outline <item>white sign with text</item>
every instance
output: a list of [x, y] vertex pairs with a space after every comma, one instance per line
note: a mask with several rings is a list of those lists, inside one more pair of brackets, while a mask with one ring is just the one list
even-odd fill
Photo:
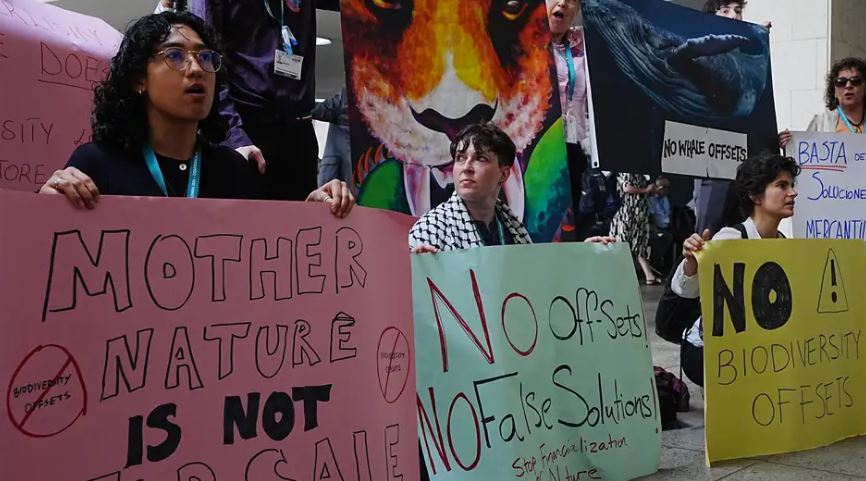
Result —
[[743, 134], [676, 122], [668, 121], [665, 124], [665, 133], [663, 142], [661, 167], [663, 172], [701, 177], [734, 179], [738, 164], [747, 158], [747, 135]]
[[857, 239], [866, 240], [866, 136], [860, 135], [807, 132], [792, 132], [793, 138], [786, 147], [786, 154], [794, 158], [802, 170], [797, 182], [798, 193], [793, 222], [794, 237], [825, 239]]

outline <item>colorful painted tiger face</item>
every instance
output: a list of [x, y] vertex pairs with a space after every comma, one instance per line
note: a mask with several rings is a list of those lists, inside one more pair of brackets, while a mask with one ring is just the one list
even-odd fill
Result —
[[[552, 87], [549, 71], [549, 34], [544, 0], [343, 0], [341, 8], [344, 46], [350, 61], [350, 81], [357, 107], [369, 131], [386, 146], [391, 155], [408, 166], [422, 166], [426, 169], [451, 164], [449, 149], [451, 139], [466, 124], [493, 121], [510, 136], [520, 152], [528, 146], [542, 128], [551, 97]], [[449, 182], [447, 169], [435, 176], [440, 183]]]

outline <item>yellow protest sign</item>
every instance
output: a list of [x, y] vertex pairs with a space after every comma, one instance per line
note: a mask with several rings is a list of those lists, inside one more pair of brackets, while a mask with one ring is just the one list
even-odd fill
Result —
[[858, 241], [776, 240], [749, 241], [711, 241], [698, 259], [703, 318], [706, 412], [706, 441], [708, 462], [809, 449], [866, 433], [866, 361], [863, 357], [866, 341], [862, 336], [866, 321], [866, 285], [857, 279], [866, 265], [866, 247]]

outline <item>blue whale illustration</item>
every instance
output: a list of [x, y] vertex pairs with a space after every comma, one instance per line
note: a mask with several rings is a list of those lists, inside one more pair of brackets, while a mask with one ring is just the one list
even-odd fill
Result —
[[599, 35], [603, 38], [618, 68], [660, 108], [678, 116], [711, 121], [721, 121], [751, 116], [767, 85], [770, 67], [769, 52], [769, 37], [760, 26], [748, 24], [754, 35], [710, 35], [694, 38], [686, 38], [653, 25], [633, 8], [621, 1], [613, 0], [583, 0], [583, 15], [587, 32]]

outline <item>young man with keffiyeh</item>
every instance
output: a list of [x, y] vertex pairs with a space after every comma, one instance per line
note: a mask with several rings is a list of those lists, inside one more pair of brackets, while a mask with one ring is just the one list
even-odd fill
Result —
[[[516, 146], [507, 135], [495, 125], [489, 123], [466, 126], [453, 140], [450, 149], [454, 163], [453, 172], [455, 192], [449, 199], [427, 213], [416, 222], [409, 234], [409, 244], [413, 253], [431, 253], [493, 245], [528, 244], [532, 242], [523, 224], [500, 198], [501, 187], [509, 177], [516, 153]], [[595, 237], [586, 241], [608, 243], [609, 238]]]

